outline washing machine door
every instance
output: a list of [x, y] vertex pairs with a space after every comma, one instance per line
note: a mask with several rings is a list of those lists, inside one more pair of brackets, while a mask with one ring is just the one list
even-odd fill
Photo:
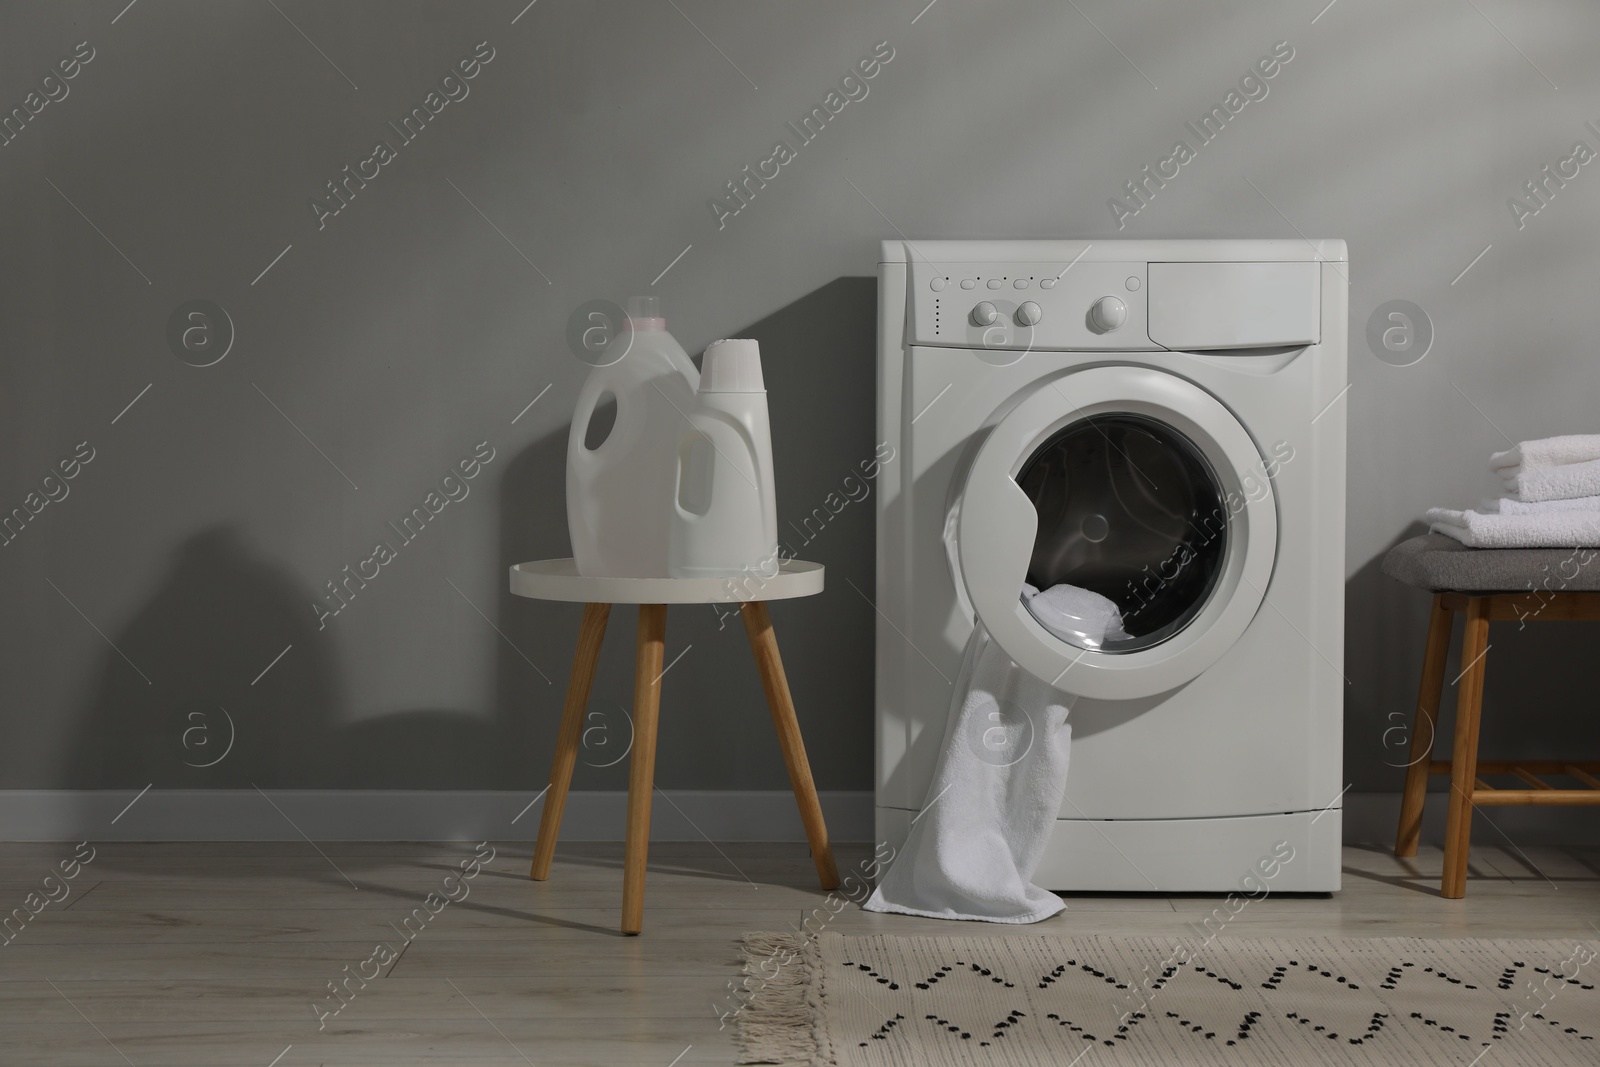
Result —
[[1177, 376], [1144, 366], [1096, 367], [1042, 381], [995, 425], [975, 455], [956, 505], [954, 557], [976, 616], [1013, 662], [1065, 692], [1100, 699], [1132, 699], [1170, 691], [1194, 678], [1218, 661], [1241, 636], [1260, 609], [1273, 568], [1277, 547], [1276, 459], [1265, 459], [1240, 421], [1210, 393]]

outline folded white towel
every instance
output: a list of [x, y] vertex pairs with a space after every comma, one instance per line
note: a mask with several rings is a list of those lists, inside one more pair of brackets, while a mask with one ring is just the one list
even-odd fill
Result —
[[1541, 514], [1556, 511], [1583, 511], [1600, 512], [1600, 495], [1531, 502], [1508, 497], [1483, 499], [1475, 510], [1482, 514], [1521, 515]]
[[1509, 477], [1516, 473], [1600, 459], [1600, 435], [1567, 435], [1522, 442], [1509, 450], [1491, 455], [1491, 467], [1504, 477]]
[[1505, 489], [1510, 495], [1523, 502], [1537, 502], [1600, 495], [1600, 459], [1525, 471], [1506, 478], [1504, 482]]
[[1432, 531], [1447, 535], [1473, 548], [1567, 548], [1600, 546], [1600, 511], [1553, 511], [1536, 514], [1485, 514], [1472, 510], [1461, 511], [1433, 508], [1428, 511], [1426, 517]]

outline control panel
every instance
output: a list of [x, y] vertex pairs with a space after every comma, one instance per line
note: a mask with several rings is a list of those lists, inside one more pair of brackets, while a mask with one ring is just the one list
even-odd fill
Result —
[[1160, 350], [1148, 335], [1147, 264], [1079, 261], [1052, 263], [938, 263], [913, 258], [909, 272], [908, 345], [1015, 350]]

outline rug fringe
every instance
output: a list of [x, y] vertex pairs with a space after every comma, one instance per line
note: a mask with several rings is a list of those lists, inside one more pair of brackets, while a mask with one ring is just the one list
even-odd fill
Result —
[[820, 976], [820, 952], [815, 938], [772, 932], [749, 932], [741, 938], [742, 973], [758, 980], [750, 986], [754, 994], [738, 1015], [739, 1064], [779, 1065], [783, 1067], [825, 1067], [833, 1061], [820, 1034], [823, 991], [815, 977]]

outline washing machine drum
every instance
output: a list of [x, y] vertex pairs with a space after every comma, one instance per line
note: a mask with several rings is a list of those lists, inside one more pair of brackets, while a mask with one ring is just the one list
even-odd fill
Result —
[[1214, 396], [1185, 380], [1152, 368], [1099, 367], [1040, 382], [994, 426], [975, 455], [957, 504], [954, 558], [975, 614], [1002, 649], [1020, 666], [1063, 691], [1094, 698], [1133, 699], [1172, 690], [1209, 669], [1239, 640], [1261, 607], [1276, 556], [1277, 512], [1270, 467], [1243, 426]]

